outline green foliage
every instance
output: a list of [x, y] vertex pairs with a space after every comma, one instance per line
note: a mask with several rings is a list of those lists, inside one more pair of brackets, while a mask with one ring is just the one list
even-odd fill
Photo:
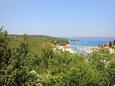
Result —
[[0, 45], [1, 43], [1, 48], [0, 46], [1, 52], [0, 51], [1, 58], [1, 62], [0, 66], [1, 66], [0, 70], [1, 68], [0, 72], [2, 73], [0, 77], [0, 79], [1, 83], [0, 81], [1, 86], [23, 86], [24, 83], [22, 82], [25, 82], [27, 80], [26, 76], [27, 74], [25, 69], [24, 64], [23, 62], [26, 57], [28, 52], [27, 49], [27, 44], [24, 42], [20, 42], [20, 46], [18, 48], [14, 49], [10, 49], [8, 46], [8, 37], [6, 31], [5, 32], [1, 30], [0, 37], [1, 41]]
[[5, 64], [7, 64], [10, 59], [11, 55], [11, 49], [8, 48], [8, 42], [9, 42], [8, 38], [7, 34], [8, 36], [7, 31], [3, 31], [2, 28], [3, 30], [3, 26], [0, 30], [0, 67], [4, 65]]
[[47, 42], [45, 43], [44, 43], [42, 47], [43, 54], [42, 58], [43, 57], [44, 62], [46, 69], [48, 66], [48, 60], [52, 58], [53, 57], [52, 48], [52, 44], [48, 42]]
[[112, 42], [109, 42], [109, 47], [112, 48]]
[[115, 59], [111, 61], [108, 68], [109, 74], [109, 82], [110, 86], [111, 86], [115, 85]]
[[[14, 36], [9, 36], [7, 32], [1, 29], [0, 32], [0, 86], [113, 86], [115, 83], [115, 55], [110, 53], [108, 49], [106, 49], [102, 48], [88, 55], [86, 55], [72, 54], [67, 52], [63, 52], [59, 50], [53, 50], [53, 45], [56, 44], [63, 44], [68, 41], [61, 40], [63, 39], [52, 38], [40, 36], [41, 37], [35, 36], [26, 36], [28, 35], [12, 37]], [[58, 42], [56, 41], [54, 40], [58, 40]], [[87, 60], [87, 61], [84, 60], [88, 59]]]
[[113, 40], [113, 45], [115, 45], [115, 40]]

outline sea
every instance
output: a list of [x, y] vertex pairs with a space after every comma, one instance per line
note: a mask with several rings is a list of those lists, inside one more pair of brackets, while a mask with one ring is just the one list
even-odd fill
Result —
[[68, 37], [65, 39], [75, 40], [79, 40], [79, 42], [70, 42], [69, 44], [71, 48], [79, 53], [88, 53], [89, 52], [86, 48], [85, 50], [80, 48], [82, 47], [80, 46], [90, 46], [88, 47], [92, 46], [90, 47], [100, 46], [107, 42], [115, 40], [115, 37]]

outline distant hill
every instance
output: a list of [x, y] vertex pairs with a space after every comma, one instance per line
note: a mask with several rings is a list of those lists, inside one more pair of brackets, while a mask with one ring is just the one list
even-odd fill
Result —
[[[67, 39], [55, 37], [48, 36], [42, 35], [25, 35], [27, 36], [27, 40], [29, 45], [30, 54], [33, 53], [40, 53], [41, 51], [40, 50], [42, 49], [40, 49], [44, 43], [49, 42], [51, 42], [53, 44], [65, 45], [68, 41]], [[9, 35], [10, 37], [10, 42], [9, 42], [11, 46], [9, 46], [13, 48], [14, 46], [14, 48], [19, 45], [20, 41], [22, 41], [24, 37], [24, 35]]]
[[[32, 46], [37, 45], [41, 46], [44, 42], [48, 42], [55, 43], [62, 45], [67, 44], [65, 43], [69, 41], [68, 40], [63, 38], [55, 37], [42, 35], [26, 35], [30, 43], [34, 45]], [[21, 40], [22, 40], [24, 35], [10, 35], [11, 39], [14, 41], [14, 45], [15, 43], [18, 44], [16, 42], [20, 41]]]
[[[57, 37], [55, 37], [43, 35], [25, 35], [31, 38], [43, 39], [47, 39], [58, 40], [66, 40], [68, 39]], [[12, 34], [9, 36], [14, 37], [15, 37], [19, 38], [25, 36], [23, 35], [18, 35]]]

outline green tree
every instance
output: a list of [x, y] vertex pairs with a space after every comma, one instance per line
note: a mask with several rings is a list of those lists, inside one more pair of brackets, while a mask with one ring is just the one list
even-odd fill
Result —
[[13, 52], [13, 57], [11, 58], [13, 58], [10, 63], [6, 68], [6, 77], [5, 75], [4, 80], [8, 79], [7, 80], [5, 83], [7, 86], [23, 86], [27, 80], [27, 69], [26, 71], [25, 67], [24, 63], [25, 65], [24, 61], [27, 56], [28, 50], [27, 48], [28, 44], [24, 41], [25, 42], [20, 42], [19, 46], [17, 46], [19, 47], [14, 50], [12, 50]]
[[0, 32], [0, 68], [3, 67], [4, 64], [8, 64], [9, 61], [11, 57], [11, 50], [8, 46], [9, 40], [8, 36], [7, 31], [5, 31], [4, 32], [3, 27], [1, 27]]
[[112, 42], [109, 42], [109, 47], [112, 48]]
[[3, 86], [4, 82], [4, 79], [3, 81], [5, 74], [5, 69], [8, 65], [10, 62], [12, 58], [12, 54], [11, 50], [8, 46], [9, 40], [8, 36], [7, 31], [2, 30], [5, 28], [1, 27], [0, 32], [0, 85]]
[[108, 68], [109, 74], [109, 86], [111, 86], [115, 85], [115, 60], [112, 60], [114, 61], [110, 61], [112, 62], [110, 63]]
[[42, 55], [44, 63], [45, 63], [45, 67], [48, 68], [48, 60], [51, 58], [53, 58], [53, 54], [52, 45], [50, 42], [47, 42], [43, 44], [42, 49], [43, 55]]
[[115, 45], [115, 40], [113, 40], [113, 45]]
[[28, 52], [28, 43], [26, 41], [26, 37], [24, 37], [24, 41], [22, 43], [21, 41], [18, 47], [14, 49], [15, 48], [10, 48], [9, 45], [10, 40], [9, 39], [7, 31], [4, 31], [2, 30], [3, 26], [0, 30], [0, 86], [23, 86], [27, 80], [27, 70], [25, 69], [25, 65], [24, 61], [27, 56]]

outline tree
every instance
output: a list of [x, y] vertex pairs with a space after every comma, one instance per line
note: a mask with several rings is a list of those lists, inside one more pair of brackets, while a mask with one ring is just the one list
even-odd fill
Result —
[[9, 42], [10, 42], [7, 31], [3, 31], [2, 28], [3, 30], [3, 26], [0, 30], [0, 74], [1, 72], [0, 77], [0, 86], [23, 86], [27, 80], [27, 71], [24, 66], [25, 62], [24, 64], [25, 57], [26, 59], [28, 52], [28, 43], [26, 41], [26, 37], [24, 37], [24, 41], [22, 43], [21, 41], [18, 47], [14, 49], [9, 47]]
[[109, 65], [108, 72], [109, 70], [109, 86], [111, 86], [115, 85], [115, 60], [111, 61], [111, 63]]
[[115, 40], [113, 40], [113, 45], [115, 45]]
[[42, 49], [43, 55], [42, 55], [45, 65], [46, 69], [48, 66], [48, 60], [51, 58], [53, 58], [53, 53], [52, 44], [49, 42], [47, 42], [43, 44]]
[[11, 62], [8, 66], [7, 69], [7, 74], [9, 74], [5, 76], [9, 76], [9, 78], [5, 77], [6, 78], [10, 81], [7, 81], [6, 85], [7, 84], [9, 86], [15, 85], [16, 86], [23, 86], [27, 80], [27, 70], [24, 65], [25, 64], [24, 61], [26, 59], [28, 52], [28, 43], [26, 42], [26, 38], [24, 35], [24, 40], [22, 42], [21, 41], [19, 45], [15, 50], [14, 52], [13, 50], [13, 58]]
[[1, 27], [0, 32], [0, 67], [1, 65], [0, 69], [5, 63], [6, 65], [9, 61], [11, 57], [11, 50], [8, 46], [9, 40], [8, 36], [7, 31], [5, 31], [4, 32], [3, 27]]
[[112, 42], [109, 42], [109, 47], [112, 48]]
[[9, 39], [8, 36], [7, 31], [4, 31], [3, 28], [5, 27], [1, 27], [0, 32], [0, 85], [3, 86], [4, 80], [3, 79], [5, 75], [5, 69], [8, 65], [11, 60], [12, 56], [12, 54], [11, 50], [8, 46]]

